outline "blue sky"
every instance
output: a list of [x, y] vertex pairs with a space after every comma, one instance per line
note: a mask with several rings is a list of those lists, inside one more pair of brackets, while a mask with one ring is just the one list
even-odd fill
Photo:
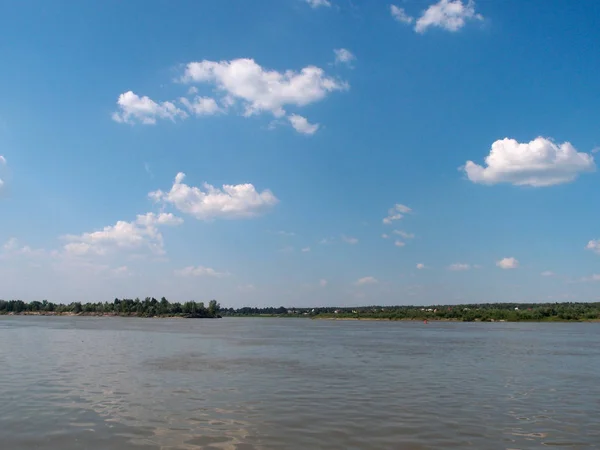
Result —
[[600, 146], [598, 118], [600, 58], [597, 2], [547, 2], [431, 0], [385, 2], [352, 0], [158, 1], [49, 2], [28, 0], [5, 5], [0, 22], [0, 214], [0, 298], [103, 301], [118, 297], [166, 296], [178, 301], [218, 299], [223, 305], [297, 305], [419, 304], [464, 302], [597, 300], [600, 275], [600, 214], [595, 197], [600, 185], [594, 159]]

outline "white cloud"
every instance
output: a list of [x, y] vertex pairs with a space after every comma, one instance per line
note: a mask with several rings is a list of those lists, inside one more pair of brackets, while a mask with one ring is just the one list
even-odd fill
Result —
[[400, 204], [396, 204], [396, 205], [388, 210], [388, 216], [383, 219], [383, 224], [390, 224], [394, 221], [402, 219], [406, 213], [411, 213], [412, 209], [404, 205]]
[[355, 285], [359, 286], [372, 284], [376, 284], [379, 282], [376, 278], [371, 276], [367, 276], [359, 279], [355, 282]]
[[408, 233], [404, 231], [400, 230], [394, 230], [393, 232], [398, 235], [406, 239], [412, 239], [416, 236], [412, 233]]
[[394, 19], [402, 23], [409, 24], [413, 22], [414, 18], [408, 15], [403, 8], [397, 7], [398, 6], [392, 4], [390, 7], [391, 13]]
[[541, 276], [547, 277], [551, 277], [555, 275], [555, 273], [551, 271], [545, 271], [541, 273]]
[[417, 269], [421, 270], [426, 268], [426, 266], [422, 263], [418, 263], [416, 266]]
[[302, 248], [301, 251], [302, 252], [304, 253], [312, 251], [311, 250], [311, 248], [309, 247], [304, 247], [306, 248]]
[[343, 48], [339, 48], [341, 49], [334, 49], [335, 59], [335, 63], [338, 64], [342, 64], [351, 65], [352, 62], [356, 59], [355, 55], [348, 50]]
[[395, 246], [400, 247], [404, 247], [406, 244], [403, 242], [398, 240], [397, 239], [394, 243]]
[[600, 254], [600, 240], [590, 240], [587, 245], [586, 248]]
[[155, 214], [151, 212], [144, 215], [137, 215], [136, 223], [147, 227], [157, 225], [178, 225], [183, 223], [183, 219], [175, 216], [171, 213], [163, 213]]
[[7, 252], [9, 251], [16, 250], [14, 249], [18, 248], [18, 241], [16, 238], [12, 237], [13, 238], [8, 239], [4, 245], [3, 246], [3, 250]]
[[220, 189], [206, 183], [203, 184], [203, 190], [197, 187], [189, 186], [183, 183], [186, 174], [179, 172], [169, 193], [158, 190], [150, 193], [149, 196], [156, 201], [161, 201], [172, 204], [180, 211], [191, 215], [200, 220], [210, 220], [216, 218], [235, 219], [255, 217], [278, 203], [278, 199], [268, 190], [258, 192], [252, 184], [225, 185]]
[[187, 64], [182, 81], [189, 83], [212, 83], [227, 97], [232, 105], [236, 100], [241, 101], [247, 116], [267, 111], [280, 118], [286, 114], [284, 107], [290, 105], [301, 107], [322, 100], [328, 93], [349, 89], [348, 84], [325, 75], [323, 69], [313, 66], [308, 66], [297, 72], [290, 70], [283, 72], [265, 69], [253, 60], [245, 58], [218, 62], [206, 60]]
[[318, 124], [313, 124], [309, 123], [305, 117], [295, 114], [291, 114], [288, 118], [293, 128], [299, 133], [308, 135], [312, 135], [319, 129], [320, 125]]
[[504, 269], [515, 269], [519, 267], [519, 261], [513, 257], [507, 257], [498, 261], [496, 264], [499, 268]]
[[297, 235], [296, 234], [295, 232], [288, 232], [283, 230], [280, 230], [275, 232], [275, 234], [277, 234], [281, 236], [289, 237], [293, 237]]
[[467, 20], [483, 20], [483, 16], [475, 12], [475, 1], [469, 0], [465, 4], [460, 0], [440, 0], [439, 2], [428, 7], [417, 21], [415, 25], [415, 31], [419, 33], [424, 33], [429, 27], [438, 27], [453, 32], [460, 30], [465, 24]]
[[341, 238], [343, 241], [349, 244], [354, 245], [358, 243], [359, 241], [357, 238], [345, 236], [346, 235], [342, 235]]
[[2, 248], [2, 253], [0, 253], [0, 257], [19, 256], [35, 257], [42, 256], [46, 256], [50, 254], [46, 250], [42, 249], [35, 249], [27, 245], [22, 246], [16, 238], [12, 237], [5, 242]]
[[581, 278], [581, 281], [586, 282], [590, 282], [590, 281], [594, 282], [596, 281], [600, 281], [600, 274], [593, 274], [592, 276], [586, 277]]
[[472, 267], [468, 264], [464, 263], [454, 263], [449, 266], [448, 269], [452, 271], [465, 271], [470, 269]]
[[327, 245], [330, 244], [334, 242], [334, 238], [324, 238], [319, 241], [319, 244], [323, 245]]
[[189, 112], [197, 116], [201, 116], [212, 115], [222, 112], [215, 99], [208, 97], [203, 97], [197, 96], [191, 101], [184, 97], [180, 98], [180, 102], [187, 108]]
[[331, 7], [331, 2], [328, 0], [306, 0], [304, 1], [312, 7], [312, 8], [327, 7]]
[[153, 213], [148, 213], [144, 215], [138, 215], [135, 222], [118, 221], [115, 225], [105, 227], [99, 231], [84, 233], [80, 235], [67, 235], [62, 238], [69, 242], [64, 245], [64, 250], [67, 254], [75, 256], [92, 255], [104, 255], [119, 250], [132, 250], [147, 249], [156, 254], [164, 254], [162, 234], [157, 229], [157, 225], [177, 225], [182, 223], [182, 219], [176, 217], [171, 214], [162, 213], [157, 215]]
[[380, 236], [384, 239], [388, 239], [389, 237], [389, 235], [385, 233], [384, 233]]
[[112, 117], [116, 122], [132, 124], [139, 123], [147, 125], [155, 124], [157, 119], [166, 119], [174, 121], [178, 118], [187, 118], [187, 113], [177, 107], [171, 102], [156, 103], [147, 96], [140, 97], [131, 91], [129, 91], [120, 95], [117, 102], [119, 108], [118, 112], [113, 113]]
[[323, 279], [322, 278], [319, 282], [319, 285], [322, 287], [326, 287], [328, 283], [327, 280]]
[[470, 181], [476, 183], [487, 184], [510, 183], [514, 185], [527, 185], [537, 187], [542, 187], [571, 182], [577, 178], [579, 174], [586, 172], [593, 172], [596, 168], [593, 156], [579, 152], [568, 142], [558, 145], [551, 140], [543, 137], [539, 137], [528, 143], [520, 143], [513, 139], [504, 139], [495, 141], [492, 145], [490, 153], [485, 159], [486, 168], [468, 160], [464, 169]]
[[189, 266], [182, 269], [174, 271], [177, 276], [188, 277], [214, 277], [218, 278], [230, 275], [225, 272], [218, 272], [212, 268], [208, 267], [200, 266], [195, 267], [193, 266]]
[[[6, 165], [7, 163], [6, 158], [4, 156], [0, 155], [0, 166]], [[3, 179], [1, 177], [0, 179], [0, 190], [3, 187], [4, 183]]]

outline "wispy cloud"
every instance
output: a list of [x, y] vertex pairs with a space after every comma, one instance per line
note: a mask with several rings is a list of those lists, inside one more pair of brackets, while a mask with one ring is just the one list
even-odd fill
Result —
[[454, 263], [449, 266], [448, 265], [448, 270], [455, 271], [464, 271], [472, 269], [470, 264], [462, 263]]
[[373, 284], [377, 284], [379, 282], [375, 277], [371, 276], [366, 276], [368, 277], [359, 278], [355, 283], [355, 285], [360, 286]]

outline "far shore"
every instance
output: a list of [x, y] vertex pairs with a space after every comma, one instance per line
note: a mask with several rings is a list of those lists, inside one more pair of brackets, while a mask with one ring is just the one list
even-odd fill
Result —
[[[261, 315], [225, 316], [233, 318], [286, 318], [307, 319], [329, 321], [355, 321], [378, 322], [425, 322], [429, 323], [442, 322], [467, 322], [490, 323], [590, 323], [600, 323], [600, 319], [581, 319], [567, 320], [554, 318], [543, 320], [497, 320], [493, 319], [487, 320], [476, 319], [469, 321], [453, 318], [405, 318], [363, 317], [339, 317], [319, 315], [313, 316], [307, 316], [273, 315], [263, 314]], [[27, 311], [18, 313], [12, 312], [0, 314], [0, 318], [3, 316], [52, 316], [75, 317], [94, 317], [117, 318], [136, 318], [159, 319], [188, 319], [192, 318], [201, 319], [205, 318], [208, 319], [223, 318], [221, 316], [213, 317], [201, 317], [188, 314], [147, 316], [147, 315], [109, 313], [87, 312], [82, 312], [78, 313], [70, 312], [36, 311]]]
[[140, 315], [133, 313], [126, 314], [110, 313], [86, 312], [75, 313], [73, 312], [63, 312], [41, 311], [27, 311], [18, 313], [10, 312], [0, 315], [0, 317], [5, 316], [53, 316], [76, 317], [101, 317], [124, 318], [144, 318], [167, 319], [214, 319], [221, 318], [220, 316], [214, 317], [206, 317], [196, 316], [192, 314], [164, 315], [155, 315], [151, 316], [147, 315]]

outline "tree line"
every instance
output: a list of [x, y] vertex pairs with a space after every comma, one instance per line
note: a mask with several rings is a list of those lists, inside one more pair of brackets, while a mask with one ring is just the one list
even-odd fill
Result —
[[268, 316], [326, 318], [337, 318], [397, 320], [439, 320], [472, 321], [567, 321], [600, 320], [600, 303], [568, 302], [561, 303], [494, 303], [416, 306], [377, 306], [343, 307], [292, 308], [278, 307], [254, 308], [246, 307], [237, 309], [227, 308], [222, 310], [223, 316]]
[[188, 301], [184, 303], [170, 302], [164, 297], [159, 299], [147, 297], [143, 300], [137, 299], [116, 299], [112, 302], [57, 304], [45, 300], [28, 302], [20, 300], [0, 301], [0, 315], [13, 314], [45, 314], [50, 315], [63, 314], [133, 316], [142, 317], [187, 317], [200, 318], [233, 317], [292, 317], [403, 320], [444, 320], [467, 321], [571, 321], [600, 320], [600, 303], [567, 302], [561, 303], [494, 303], [418, 306], [378, 306], [344, 307], [261, 307], [221, 308], [217, 300], [211, 300], [206, 307], [203, 302]]
[[115, 298], [113, 302], [84, 303], [78, 302], [67, 304], [58, 304], [46, 301], [39, 301], [25, 302], [21, 300], [0, 301], [0, 314], [41, 314], [56, 315], [65, 314], [130, 316], [145, 317], [179, 317], [206, 318], [219, 318], [220, 304], [215, 300], [211, 300], [206, 307], [203, 302], [188, 301], [184, 303], [170, 302], [164, 297], [159, 300], [147, 296], [144, 300], [137, 299], [121, 299]]

